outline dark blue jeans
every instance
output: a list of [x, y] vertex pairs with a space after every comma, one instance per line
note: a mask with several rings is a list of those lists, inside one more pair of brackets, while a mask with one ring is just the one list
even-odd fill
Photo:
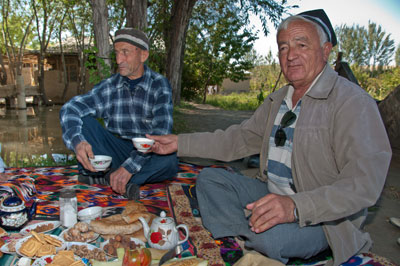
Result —
[[[131, 140], [122, 139], [114, 135], [108, 131], [93, 117], [88, 116], [81, 119], [83, 122], [82, 133], [87, 141], [91, 144], [94, 155], [107, 155], [112, 157], [111, 171], [118, 169], [127, 158], [130, 157], [132, 151], [136, 151]], [[170, 155], [165, 155], [149, 154], [150, 158], [142, 167], [142, 169], [137, 173], [133, 175], [129, 183], [133, 183], [140, 185], [147, 183], [155, 183], [170, 179], [175, 176], [178, 170], [178, 160], [175, 153]], [[80, 172], [84, 171], [82, 166], [78, 161], [78, 168]], [[93, 173], [94, 177], [99, 174]]]

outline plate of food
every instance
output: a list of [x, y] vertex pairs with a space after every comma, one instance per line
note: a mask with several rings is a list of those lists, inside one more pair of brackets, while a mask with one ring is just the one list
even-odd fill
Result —
[[67, 242], [67, 250], [72, 251], [76, 256], [90, 260], [90, 259], [94, 259], [98, 261], [107, 261], [107, 257], [105, 251], [91, 244], [79, 242]]
[[50, 233], [61, 225], [60, 221], [42, 221], [44, 222], [40, 222], [32, 224], [26, 226], [20, 230], [20, 233], [24, 235], [29, 235], [31, 231], [35, 231], [37, 233]]
[[81, 258], [73, 254], [73, 252], [62, 250], [63, 251], [59, 251], [56, 255], [49, 255], [38, 258], [33, 262], [31, 266], [43, 266], [47, 265], [51, 263], [55, 265], [68, 265], [79, 266], [83, 266], [87, 265]]
[[42, 257], [48, 255], [54, 255], [61, 250], [63, 250], [66, 248], [66, 244], [64, 240], [58, 236], [41, 233], [37, 233], [33, 230], [30, 235], [18, 240], [15, 246], [16, 252], [20, 256], [32, 258], [37, 258]]
[[4, 244], [4, 245], [0, 247], [0, 252], [4, 253], [5, 254], [14, 254], [16, 253], [15, 248], [15, 242], [17, 241], [14, 241], [14, 243], [9, 242]]
[[87, 243], [95, 241], [99, 236], [99, 234], [91, 230], [84, 232], [78, 230], [73, 227], [72, 227], [61, 232], [60, 236], [64, 241], [69, 242], [80, 242]]
[[101, 243], [100, 244], [100, 248], [103, 249], [110, 258], [114, 258], [117, 257], [117, 249], [120, 248], [125, 248], [133, 250], [138, 248], [145, 247], [145, 243], [141, 240], [140, 239], [122, 235], [117, 235], [114, 237]]

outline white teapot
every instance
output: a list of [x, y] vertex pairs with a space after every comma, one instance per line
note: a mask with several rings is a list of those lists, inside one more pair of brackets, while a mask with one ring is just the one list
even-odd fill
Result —
[[[145, 219], [141, 217], [139, 219], [143, 225], [144, 231], [144, 235], [146, 238], [150, 247], [164, 250], [171, 249], [178, 245], [183, 243], [188, 240], [189, 235], [189, 231], [187, 225], [181, 224], [176, 226], [174, 220], [170, 217], [166, 217], [166, 213], [162, 210], [160, 217], [154, 218], [150, 228], [149, 227]], [[179, 228], [182, 228], [185, 232], [185, 240], [179, 240]]]

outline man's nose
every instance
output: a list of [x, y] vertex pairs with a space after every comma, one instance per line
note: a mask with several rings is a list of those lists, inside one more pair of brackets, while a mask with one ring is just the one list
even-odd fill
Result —
[[119, 64], [123, 62], [123, 56], [119, 54], [117, 54], [116, 57], [116, 63]]
[[288, 60], [292, 60], [296, 58], [297, 56], [297, 50], [293, 47], [289, 47], [288, 49], [287, 56]]

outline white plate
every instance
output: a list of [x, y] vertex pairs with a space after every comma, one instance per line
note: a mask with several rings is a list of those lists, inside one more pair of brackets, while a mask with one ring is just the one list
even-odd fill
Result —
[[[40, 258], [38, 258], [36, 259], [31, 266], [43, 266], [47, 265], [51, 263], [55, 255], [46, 255], [48, 256], [44, 256]], [[80, 260], [82, 259], [77, 256], [73, 256], [75, 257], [75, 261]], [[86, 263], [85, 265], [87, 265]]]
[[[115, 258], [118, 256], [115, 256], [106, 252], [104, 248], [109, 242], [109, 240], [107, 240], [105, 241], [100, 243], [100, 248], [105, 251], [107, 256], [111, 258]], [[145, 247], [145, 243], [141, 240], [140, 239], [131, 237], [130, 240], [134, 242], [138, 245], [142, 245], [140, 246]]]
[[[23, 238], [19, 240], [18, 240], [15, 247], [16, 247], [16, 253], [21, 256], [26, 257], [27, 257], [19, 252], [19, 250], [24, 242], [25, 242], [30, 238], [34, 236], [27, 236]], [[61, 251], [59, 250], [64, 250], [66, 247], [67, 246], [64, 240], [58, 236], [52, 235], [50, 236], [61, 241], [61, 245], [60, 247], [56, 247], [56, 252]], [[36, 256], [34, 257], [30, 257], [32, 258], [36, 258]]]
[[14, 252], [13, 252], [8, 249], [8, 247], [9, 243], [7, 243], [3, 245], [0, 249], [1, 252], [7, 254], [16, 254], [15, 250]]
[[[59, 236], [66, 242], [80, 242], [78, 241], [68, 241], [64, 239], [64, 234], [70, 229], [65, 229], [65, 230], [61, 232]], [[95, 241], [99, 236], [99, 234], [98, 233], [94, 233], [94, 237], [92, 239], [88, 239], [86, 242], [86, 243], [89, 243]], [[85, 243], [85, 242], [81, 242], [81, 243]]]
[[39, 226], [47, 225], [49, 224], [53, 224], [53, 228], [45, 231], [39, 232], [42, 233], [47, 233], [52, 231], [59, 227], [61, 225], [60, 221], [42, 221], [44, 222], [40, 222], [32, 224], [25, 226], [22, 230], [21, 228], [20, 233], [24, 235], [28, 235], [31, 231], [35, 229]]
[[[70, 250], [73, 245], [84, 246], [86, 246], [88, 250], [92, 250], [99, 249], [101, 251], [105, 251], [92, 244], [85, 243], [81, 242], [67, 242], [67, 250]], [[107, 259], [107, 254], [106, 256], [106, 261]], [[83, 258], [85, 258], [84, 256]]]

